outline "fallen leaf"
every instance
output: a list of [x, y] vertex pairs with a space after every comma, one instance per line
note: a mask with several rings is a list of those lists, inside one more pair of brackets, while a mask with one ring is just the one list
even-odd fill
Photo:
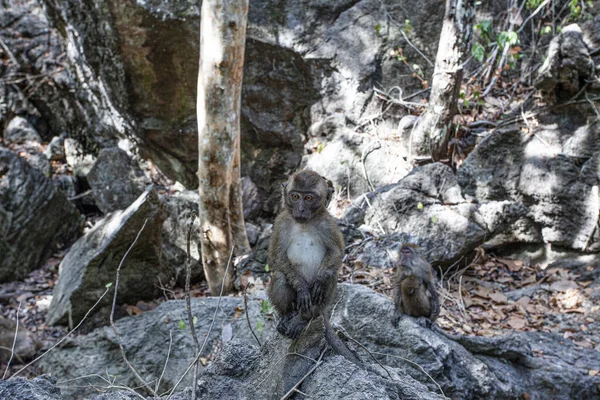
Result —
[[593, 376], [591, 377], [597, 376], [600, 372], [599, 370], [589, 370], [588, 372], [589, 376]]
[[508, 301], [508, 300], [507, 296], [500, 292], [494, 292], [489, 295], [489, 298], [496, 303], [502, 304], [506, 304]]
[[513, 317], [509, 318], [508, 323], [511, 327], [512, 328], [516, 330], [520, 330], [524, 328], [526, 326], [527, 322], [527, 321], [521, 318], [516, 317]]
[[234, 313], [233, 318], [236, 319], [243, 315], [244, 309], [242, 307], [238, 306], [237, 306], [234, 311]]
[[581, 281], [576, 283], [580, 284], [579, 285], [585, 288], [594, 282], [595, 281], [587, 281], [581, 282]]
[[200, 361], [202, 365], [202, 366], [206, 366], [208, 363], [208, 359], [203, 357], [200, 357]]
[[530, 304], [531, 302], [531, 298], [527, 296], [526, 296], [519, 298], [517, 301], [517, 303], [522, 304], [520, 305], [526, 306]]

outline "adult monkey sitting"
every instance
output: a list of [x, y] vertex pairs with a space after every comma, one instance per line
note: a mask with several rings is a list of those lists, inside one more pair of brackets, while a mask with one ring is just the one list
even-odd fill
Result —
[[294, 173], [283, 187], [282, 209], [275, 221], [269, 247], [268, 262], [272, 272], [268, 293], [269, 299], [281, 318], [277, 328], [280, 333], [293, 339], [297, 338], [312, 318], [322, 315], [325, 329], [325, 337], [334, 350], [359, 365], [361, 361], [349, 350], [334, 332], [324, 311], [336, 295], [338, 269], [341, 267], [344, 250], [344, 241], [343, 236], [333, 217], [328, 213], [327, 208], [333, 193], [332, 183], [310, 169]]

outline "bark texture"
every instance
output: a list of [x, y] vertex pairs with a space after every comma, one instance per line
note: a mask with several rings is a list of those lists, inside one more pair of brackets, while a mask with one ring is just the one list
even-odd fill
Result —
[[223, 279], [226, 292], [230, 291], [233, 283], [233, 269], [231, 265], [224, 278], [230, 252], [234, 247], [236, 255], [245, 252], [249, 247], [245, 229], [241, 199], [240, 170], [240, 104], [248, 7], [248, 0], [205, 0], [202, 5], [201, 14], [200, 57], [197, 110], [199, 145], [199, 211], [201, 223], [200, 240], [204, 270], [212, 295], [219, 295]]
[[434, 160], [439, 160], [447, 156], [447, 147], [452, 127], [452, 121], [456, 111], [458, 97], [463, 73], [462, 64], [468, 51], [468, 46], [472, 32], [473, 22], [475, 14], [475, 0], [446, 0], [446, 9], [436, 60], [434, 74], [432, 80], [432, 89], [429, 104], [413, 134], [414, 138], [424, 138], [424, 143], [420, 148], [431, 155]]

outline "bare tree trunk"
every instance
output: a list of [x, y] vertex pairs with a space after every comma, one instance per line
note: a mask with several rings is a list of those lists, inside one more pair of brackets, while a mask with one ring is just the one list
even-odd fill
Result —
[[432, 82], [432, 89], [428, 105], [413, 133], [413, 137], [420, 138], [429, 138], [423, 147], [430, 147], [433, 160], [439, 160], [447, 156], [447, 148], [452, 128], [452, 121], [456, 111], [458, 98], [463, 74], [462, 64], [469, 49], [468, 46], [472, 32], [475, 13], [475, 0], [446, 0], [446, 8]]
[[248, 5], [248, 0], [203, 0], [201, 12], [200, 61], [198, 84], [197, 113], [199, 136], [199, 162], [198, 171], [200, 200], [199, 205], [199, 214], [201, 222], [201, 248], [204, 270], [212, 295], [219, 295], [223, 280], [226, 293], [233, 288], [233, 266], [225, 273], [230, 250], [235, 246], [235, 254], [241, 254], [249, 248], [245, 227], [242, 208], [240, 176], [240, 105]]

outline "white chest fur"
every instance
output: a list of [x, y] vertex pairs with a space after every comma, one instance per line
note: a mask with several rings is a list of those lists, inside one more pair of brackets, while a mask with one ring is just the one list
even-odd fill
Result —
[[309, 282], [313, 281], [316, 277], [320, 265], [325, 255], [325, 248], [316, 235], [311, 232], [309, 228], [305, 228], [299, 224], [292, 229], [292, 237], [294, 238], [291, 242], [287, 250], [287, 256], [291, 263], [297, 265], [305, 279]]

